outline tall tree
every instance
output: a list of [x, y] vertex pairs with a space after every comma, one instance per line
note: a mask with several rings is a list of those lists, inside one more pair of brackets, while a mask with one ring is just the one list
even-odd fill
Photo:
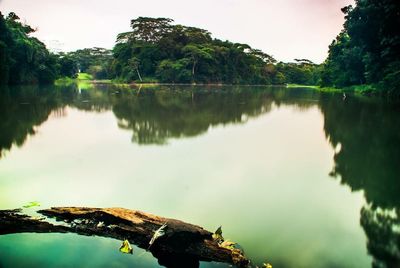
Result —
[[139, 68], [140, 60], [139, 62], [138, 58], [134, 57], [129, 60], [129, 65], [130, 65], [132, 69], [136, 70], [138, 77], [140, 80], [141, 82], [142, 80], [142, 78], [140, 74]]
[[322, 81], [324, 85], [343, 86], [365, 84], [378, 84], [393, 93], [400, 94], [400, 6], [397, 0], [384, 0], [380, 1], [370, 0], [356, 0], [356, 6], [347, 6], [342, 9], [346, 19], [343, 30], [329, 48], [329, 56], [325, 63]]
[[124, 33], [118, 35], [117, 41], [121, 42], [132, 41], [138, 41], [149, 42], [153, 43], [157, 42], [167, 33], [172, 29], [170, 23], [174, 20], [166, 18], [155, 18], [143, 17], [139, 17], [136, 19], [131, 20], [131, 25], [132, 31]]

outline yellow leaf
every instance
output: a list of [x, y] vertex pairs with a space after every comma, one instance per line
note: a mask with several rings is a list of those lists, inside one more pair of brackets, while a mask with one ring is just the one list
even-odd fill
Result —
[[234, 249], [234, 246], [237, 244], [231, 241], [227, 240], [218, 245], [221, 247], [228, 249]]
[[133, 254], [133, 250], [128, 240], [125, 239], [122, 244], [119, 250], [120, 250], [120, 252], [128, 254]]

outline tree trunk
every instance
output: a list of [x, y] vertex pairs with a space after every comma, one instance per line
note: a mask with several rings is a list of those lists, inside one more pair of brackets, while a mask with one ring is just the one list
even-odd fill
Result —
[[197, 62], [197, 60], [194, 60], [192, 68], [192, 74], [193, 78], [195, 75], [195, 69]]
[[138, 68], [136, 68], [137, 73], [139, 78], [141, 82], [143, 81]]
[[[122, 240], [127, 239], [132, 243], [144, 249], [149, 249], [153, 256], [157, 258], [160, 264], [169, 267], [199, 267], [199, 261], [210, 261], [227, 263], [241, 267], [247, 267], [249, 262], [240, 250], [221, 247], [212, 237], [212, 233], [198, 226], [183, 222], [178, 220], [161, 217], [138, 211], [119, 208], [106, 208], [66, 207], [56, 207], [39, 211], [42, 215], [62, 221], [64, 225], [55, 225], [44, 220], [34, 219], [25, 215], [21, 215], [19, 210], [12, 210], [0, 211], [0, 234], [31, 232], [41, 233], [56, 232], [64, 233], [68, 232], [91, 236], [94, 235], [113, 238]], [[158, 238], [150, 248], [149, 242], [152, 238], [155, 230], [161, 227], [166, 222], [165, 235]]]

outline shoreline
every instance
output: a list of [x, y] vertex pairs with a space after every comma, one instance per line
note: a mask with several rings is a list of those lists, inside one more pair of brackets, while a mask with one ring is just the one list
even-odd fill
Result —
[[230, 87], [234, 86], [247, 87], [284, 87], [290, 89], [300, 88], [314, 90], [318, 92], [334, 94], [343, 93], [372, 97], [373, 96], [383, 97], [390, 96], [385, 90], [381, 89], [375, 85], [360, 85], [341, 88], [329, 87], [323, 87], [316, 85], [287, 84], [235, 84], [213, 83], [169, 83], [149, 82], [137, 83], [139, 82], [123, 83], [111, 80], [102, 80], [62, 78], [55, 81], [54, 85], [65, 85], [75, 83], [82, 85], [86, 85], [82, 88], [88, 88], [92, 85], [111, 85], [123, 87], [135, 87], [139, 88], [146, 87], [169, 86], [200, 87], [198, 86], [207, 87]]

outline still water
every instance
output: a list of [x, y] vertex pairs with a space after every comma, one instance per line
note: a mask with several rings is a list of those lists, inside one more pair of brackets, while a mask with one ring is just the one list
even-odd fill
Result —
[[[42, 207], [61, 206], [123, 207], [187, 221], [213, 231], [222, 224], [225, 238], [239, 243], [254, 265], [269, 262], [275, 267], [372, 267], [397, 267], [400, 263], [400, 110], [398, 104], [375, 99], [350, 96], [345, 99], [340, 95], [325, 95], [305, 88], [253, 87], [181, 87], [165, 86], [138, 89], [101, 85], [83, 89], [76, 85], [59, 87], [27, 87], [1, 89], [0, 94], [0, 209], [18, 208], [31, 201], [39, 201]], [[110, 239], [85, 237], [72, 234], [16, 234], [0, 236], [0, 267], [158, 267], [157, 259], [135, 246], [133, 256], [118, 253], [120, 241]], [[201, 267], [226, 267], [216, 263], [201, 263]]]

